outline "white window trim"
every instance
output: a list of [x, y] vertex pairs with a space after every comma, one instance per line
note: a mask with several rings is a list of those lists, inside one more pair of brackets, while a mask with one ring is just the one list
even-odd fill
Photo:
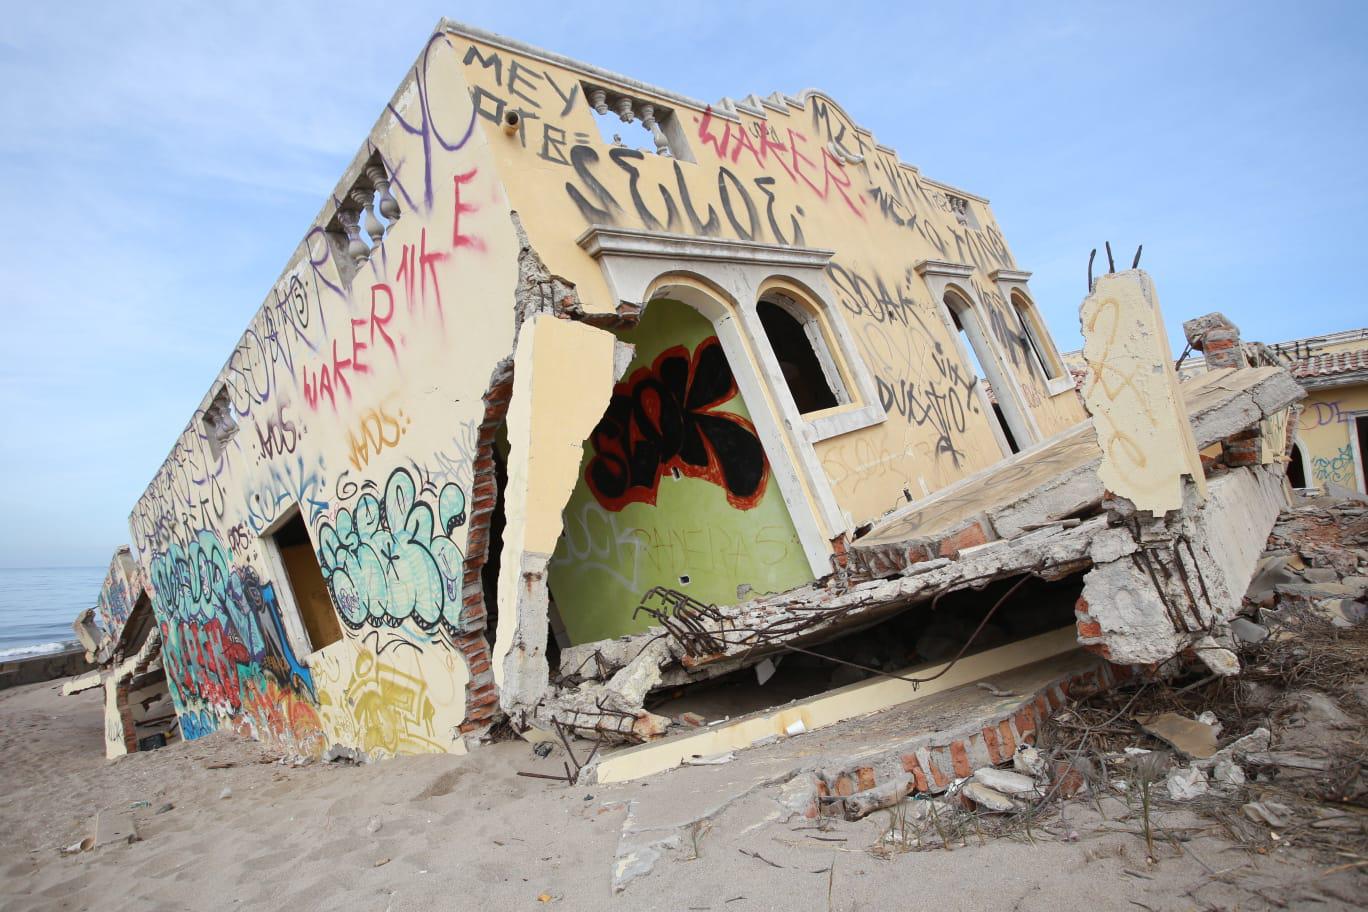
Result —
[[[712, 321], [766, 452], [815, 578], [830, 573], [831, 539], [851, 529], [815, 449], [814, 443], [887, 421], [874, 382], [828, 286], [825, 272], [833, 251], [591, 225], [578, 239], [579, 246], [599, 261], [615, 300], [644, 305], [654, 296], [669, 296], [660, 289], [671, 277], [694, 278], [716, 288], [728, 305], [711, 309], [688, 300]], [[807, 418], [798, 412], [755, 308], [769, 290], [792, 292], [774, 287], [777, 281], [803, 288], [802, 299], [822, 312], [830, 336], [823, 340], [835, 346], [849, 374], [843, 386], [852, 401]]]
[[1024, 297], [1036, 316], [1036, 327], [1044, 333], [1044, 338], [1040, 337], [1028, 327], [1023, 326], [1023, 331], [1029, 333], [1036, 346], [1046, 346], [1063, 373], [1057, 377], [1051, 377], [1047, 367], [1041, 362], [1041, 373], [1045, 380], [1048, 395], [1052, 398], [1075, 389], [1075, 383], [1067, 364], [1059, 353], [1052, 336], [1046, 327], [1027, 285], [1031, 273], [1026, 271], [998, 269], [988, 276], [994, 282], [1007, 305], [1017, 315], [1019, 320], [1024, 320], [1012, 299], [1012, 292], [1017, 291]]
[[[915, 271], [925, 282], [940, 316], [962, 362], [966, 367], [972, 364], [945, 300], [946, 294], [952, 290], [965, 301], [973, 312], [975, 326], [966, 328], [966, 333], [979, 336], [990, 357], [976, 357], [995, 393], [998, 405], [1011, 430], [1019, 452], [1033, 447], [1043, 439], [1033, 411], [1026, 406], [1019, 387], [1006, 366], [1007, 362], [984, 318], [985, 307], [969, 280], [973, 273], [973, 267], [941, 261], [923, 260], [916, 264]], [[990, 427], [999, 444], [1004, 458], [1013, 454], [996, 420], [991, 420], [992, 406], [980, 383], [976, 391]]]

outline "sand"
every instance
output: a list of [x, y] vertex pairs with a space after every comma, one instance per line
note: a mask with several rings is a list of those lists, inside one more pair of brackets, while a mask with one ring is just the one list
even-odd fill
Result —
[[[262, 745], [225, 734], [107, 762], [102, 755], [100, 693], [63, 697], [54, 683], [0, 692], [0, 907], [6, 910], [232, 909], [357, 910], [497, 909], [776, 910], [1014, 909], [1018, 910], [1264, 908], [1270, 895], [1297, 908], [1351, 908], [1363, 885], [1351, 871], [1329, 874], [1294, 847], [1257, 855], [1208, 835], [1162, 847], [1157, 864], [1148, 864], [1135, 819], [1100, 818], [1085, 802], [1071, 802], [1067, 820], [1039, 828], [1032, 840], [999, 839], [946, 851], [902, 853], [884, 860], [869, 853], [888, 821], [882, 813], [857, 823], [835, 822], [825, 832], [783, 814], [772, 787], [737, 787], [739, 764], [671, 773], [612, 787], [572, 786], [517, 776], [517, 770], [552, 771], [558, 759], [539, 760], [521, 740], [494, 745], [463, 757], [410, 757], [361, 766], [342, 764], [283, 765]], [[629, 805], [636, 818], [689, 820], [689, 804], [712, 783], [737, 798], [620, 893], [613, 893], [612, 871]], [[58, 850], [92, 833], [98, 809], [133, 809], [141, 841], [63, 856]], [[1174, 810], [1165, 825], [1180, 827], [1183, 812]]]

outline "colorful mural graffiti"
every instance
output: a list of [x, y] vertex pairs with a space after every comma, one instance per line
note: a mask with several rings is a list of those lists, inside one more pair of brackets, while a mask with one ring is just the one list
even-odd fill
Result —
[[718, 339], [709, 335], [692, 353], [683, 346], [674, 346], [659, 354], [650, 366], [635, 370], [627, 381], [616, 387], [608, 410], [589, 440], [593, 453], [585, 472], [585, 480], [601, 505], [616, 512], [629, 503], [655, 504], [661, 477], [671, 472], [712, 482], [722, 487], [730, 504], [738, 509], [752, 509], [764, 495], [769, 469], [762, 445], [749, 419], [719, 409], [738, 395], [736, 383]]
[[452, 634], [461, 629], [463, 553], [450, 536], [466, 522], [466, 502], [463, 492], [454, 484], [447, 484], [435, 495], [436, 509], [419, 498], [413, 474], [406, 467], [393, 470], [386, 483], [381, 501], [370, 489], [361, 494], [353, 507], [340, 509], [333, 522], [323, 522], [318, 532], [319, 562], [335, 605], [343, 621], [355, 631], [367, 626], [396, 627], [410, 620], [425, 632], [441, 627]]
[[168, 684], [179, 714], [194, 716], [189, 727], [182, 721], [182, 732], [187, 739], [200, 736], [223, 720], [246, 724], [256, 735], [290, 743], [311, 754], [320, 750], [321, 729], [316, 712], [312, 676], [295, 655], [284, 630], [272, 583], [262, 583], [252, 567], [232, 567], [229, 553], [214, 533], [203, 529], [184, 545], [174, 545], [151, 560], [151, 579], [156, 595]]
[[784, 590], [812, 578], [778, 487], [770, 483], [771, 468], [709, 320], [681, 302], [661, 300], [651, 302], [639, 327], [621, 336], [636, 347], [636, 355], [598, 427], [585, 444], [579, 481], [563, 513], [564, 532], [551, 562], [549, 584], [563, 623], [574, 643], [599, 639], [646, 627], [650, 619], [630, 617], [642, 593], [656, 584], [684, 590], [706, 602], [735, 603], [741, 583], [759, 592]]

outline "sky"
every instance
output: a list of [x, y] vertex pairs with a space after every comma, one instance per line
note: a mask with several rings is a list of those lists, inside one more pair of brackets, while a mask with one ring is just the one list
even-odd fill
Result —
[[314, 3], [23, 3], [0, 0], [0, 173], [6, 186], [0, 300], [0, 479], [0, 567], [101, 565], [126, 540], [129, 512], [442, 14], [703, 100], [822, 88], [883, 143], [930, 177], [987, 197], [1061, 350], [1076, 349], [1088, 251], [1109, 239], [1125, 264], [1141, 242], [1174, 338], [1181, 344], [1181, 319], [1219, 309], [1240, 325], [1244, 338], [1275, 341], [1367, 325], [1359, 235], [1367, 209], [1368, 5], [1353, 3], [874, 3], [682, 3], [674, 5], [579, 2]]

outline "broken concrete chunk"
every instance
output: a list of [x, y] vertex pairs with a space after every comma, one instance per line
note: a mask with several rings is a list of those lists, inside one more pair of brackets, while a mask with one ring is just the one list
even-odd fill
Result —
[[1175, 769], [1170, 772], [1165, 782], [1170, 797], [1176, 801], [1186, 801], [1200, 796], [1208, 792], [1208, 783], [1205, 773], [1200, 769], [1194, 766], [1186, 769]]
[[1240, 641], [1247, 644], [1258, 644], [1269, 637], [1269, 628], [1242, 617], [1237, 617], [1230, 622], [1231, 633]]
[[129, 844], [139, 839], [132, 815], [128, 810], [105, 809], [97, 814], [95, 825], [94, 845], [99, 848], [117, 844]]
[[1308, 583], [1321, 583], [1338, 582], [1339, 578], [1339, 574], [1331, 568], [1311, 567], [1301, 571], [1301, 575]]
[[1242, 768], [1232, 760], [1222, 759], [1214, 764], [1212, 774], [1213, 781], [1225, 785], [1239, 786], [1245, 784], [1246, 778]]
[[1327, 760], [1314, 758], [1293, 752], [1285, 751], [1259, 751], [1247, 753], [1246, 758], [1249, 763], [1260, 766], [1275, 766], [1290, 769], [1295, 769], [1319, 772], [1325, 772], [1329, 770], [1331, 763]]
[[1038, 790], [1035, 781], [1029, 776], [1010, 771], [998, 769], [994, 767], [983, 767], [974, 772], [973, 777], [975, 781], [996, 791], [1011, 796], [1036, 794]]
[[969, 781], [961, 791], [961, 795], [968, 799], [981, 810], [997, 813], [1009, 812], [1015, 809], [1016, 805], [1008, 796], [978, 781]]
[[1273, 828], [1278, 829], [1284, 828], [1287, 822], [1286, 818], [1276, 812], [1269, 806], [1270, 802], [1250, 802], [1242, 806], [1242, 811], [1247, 818], [1257, 823], [1263, 823]]
[[1167, 712], [1153, 716], [1135, 719], [1146, 732], [1166, 742], [1186, 757], [1194, 759], [1208, 759], [1217, 752], [1217, 730], [1212, 725], [1171, 712]]
[[1201, 660], [1213, 673], [1223, 677], [1230, 677], [1238, 674], [1241, 668], [1238, 657], [1232, 650], [1222, 645], [1212, 636], [1204, 636], [1196, 641], [1193, 645], [1193, 649]]
[[1013, 756], [1013, 767], [1016, 772], [1032, 777], [1039, 778], [1045, 776], [1046, 762], [1037, 749], [1028, 745], [1022, 745]]
[[1334, 598], [1318, 601], [1315, 606], [1315, 611], [1336, 627], [1344, 629], [1361, 624], [1368, 615], [1368, 610], [1363, 602], [1349, 598]]

